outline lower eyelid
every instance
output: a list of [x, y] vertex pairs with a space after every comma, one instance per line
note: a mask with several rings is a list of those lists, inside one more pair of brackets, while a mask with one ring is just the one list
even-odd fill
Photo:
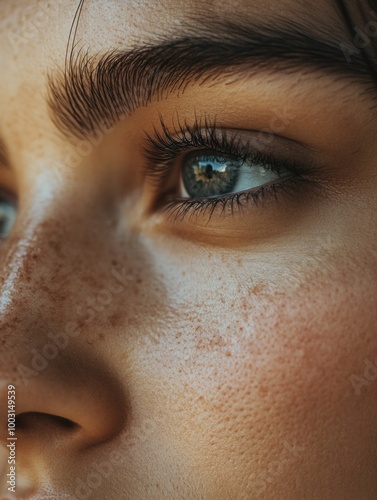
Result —
[[230, 217], [235, 217], [237, 214], [244, 215], [249, 205], [254, 205], [256, 209], [263, 209], [262, 205], [271, 201], [277, 202], [279, 196], [290, 195], [294, 195], [295, 188], [297, 188], [297, 179], [289, 178], [282, 179], [277, 182], [272, 182], [255, 189], [218, 197], [199, 199], [177, 199], [168, 201], [162, 210], [166, 215], [168, 219], [174, 222], [182, 222], [187, 216], [192, 220], [193, 217], [208, 217], [208, 223], [213, 216]]

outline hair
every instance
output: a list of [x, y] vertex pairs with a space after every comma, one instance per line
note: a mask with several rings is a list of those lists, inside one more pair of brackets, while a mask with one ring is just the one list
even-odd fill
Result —
[[[372, 10], [377, 8], [377, 0], [335, 0], [338, 8], [343, 18], [350, 35], [353, 38], [361, 32], [365, 32], [365, 29], [368, 25], [368, 23], [373, 22], [376, 26], [375, 34], [371, 36], [365, 35], [368, 36], [368, 42], [364, 44], [360, 49], [374, 81], [377, 87], [377, 13]], [[362, 26], [358, 25], [361, 21]]]

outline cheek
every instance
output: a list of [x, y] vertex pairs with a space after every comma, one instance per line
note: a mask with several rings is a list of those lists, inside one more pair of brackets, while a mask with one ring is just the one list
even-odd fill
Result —
[[[223, 301], [219, 292], [219, 306], [204, 307], [192, 317], [193, 340], [179, 359], [169, 361], [177, 367], [176, 379], [183, 390], [179, 391], [180, 411], [187, 416], [185, 425], [176, 422], [177, 438], [189, 448], [195, 443], [208, 453], [197, 454], [207, 470], [213, 459], [220, 476], [227, 475], [230, 483], [236, 488], [241, 477], [260, 478], [274, 462], [293, 480], [299, 472], [317, 479], [331, 472], [332, 464], [347, 461], [351, 451], [352, 460], [359, 455], [362, 464], [368, 454], [366, 450], [376, 438], [377, 405], [371, 380], [362, 386], [358, 397], [351, 376], [363, 376], [366, 359], [377, 363], [377, 313], [373, 298], [377, 294], [376, 276], [367, 275], [362, 268], [350, 270], [347, 265], [339, 266], [320, 276], [309, 276], [296, 282], [281, 280], [275, 289], [243, 286], [232, 304]], [[228, 457], [237, 457], [237, 473], [232, 467]], [[297, 471], [295, 475], [289, 472], [292, 467]]]

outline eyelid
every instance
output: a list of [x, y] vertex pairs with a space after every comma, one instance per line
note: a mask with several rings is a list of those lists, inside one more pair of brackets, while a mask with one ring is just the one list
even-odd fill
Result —
[[[251, 152], [266, 156], [278, 157], [290, 164], [301, 164], [301, 172], [305, 164], [311, 170], [317, 162], [313, 160], [316, 155], [313, 150], [300, 142], [277, 135], [260, 131], [240, 129], [233, 127], [218, 126], [215, 120], [204, 115], [190, 124], [186, 119], [182, 124], [179, 119], [172, 121], [172, 127], [168, 128], [164, 120], [160, 115], [160, 128], [154, 126], [152, 133], [144, 131], [144, 136], [141, 146], [141, 152], [145, 160], [144, 167], [144, 174], [147, 179], [151, 179], [154, 186], [159, 179], [158, 184], [162, 184], [166, 181], [166, 177], [171, 174], [172, 162], [181, 154], [188, 150], [211, 149], [216, 152], [245, 158], [250, 156]], [[272, 156], [270, 151], [275, 150]]]
[[[290, 139], [285, 139], [280, 136], [268, 135], [259, 131], [240, 129], [233, 127], [219, 127], [214, 120], [204, 117], [196, 119], [193, 123], [174, 121], [169, 129], [160, 116], [160, 127], [155, 126], [152, 133], [146, 133], [141, 148], [145, 161], [146, 186], [152, 187], [154, 192], [148, 199], [148, 206], [144, 213], [148, 216], [159, 212], [167, 214], [167, 218], [182, 221], [182, 216], [190, 215], [190, 220], [203, 214], [209, 214], [209, 220], [215, 213], [236, 215], [235, 207], [239, 208], [241, 213], [245, 205], [253, 200], [257, 206], [262, 201], [266, 204], [268, 195], [275, 199], [278, 192], [288, 192], [291, 188], [297, 188], [297, 180], [303, 182], [312, 178], [315, 165], [310, 149]], [[215, 154], [233, 155], [240, 158], [257, 160], [256, 155], [263, 157], [262, 163], [275, 167], [275, 171], [279, 173], [278, 167], [292, 173], [292, 179], [286, 178], [278, 180], [274, 183], [239, 193], [227, 194], [212, 198], [180, 199], [177, 195], [180, 171], [179, 160], [183, 160], [185, 152], [211, 148]], [[258, 148], [250, 146], [258, 139]]]
[[208, 215], [208, 223], [217, 210], [222, 217], [230, 216], [234, 217], [238, 209], [241, 213], [252, 201], [258, 207], [270, 194], [276, 199], [281, 189], [287, 191], [296, 183], [297, 179], [293, 182], [291, 177], [287, 179], [270, 183], [250, 190], [209, 198], [186, 199], [182, 198], [171, 201], [162, 210], [167, 214], [168, 218], [172, 218], [174, 222], [183, 220], [188, 213], [191, 218]]
[[295, 150], [301, 155], [305, 153], [315, 153], [316, 151], [308, 144], [300, 140], [280, 134], [269, 129], [268, 127], [264, 128], [254, 129], [251, 122], [250, 128], [240, 128], [230, 123], [219, 123], [217, 117], [204, 114], [191, 120], [185, 118], [182, 122], [178, 115], [176, 119], [172, 118], [170, 127], [168, 126], [163, 116], [159, 113], [159, 126], [154, 125], [151, 133], [144, 129], [144, 137], [141, 148], [142, 152], [147, 152], [153, 149], [157, 141], [161, 144], [166, 145], [173, 140], [181, 142], [183, 137], [189, 147], [192, 147], [192, 143], [191, 138], [197, 139], [204, 131], [208, 139], [217, 138], [219, 142], [224, 134], [231, 135], [241, 139], [246, 136], [249, 138], [250, 145], [257, 150], [268, 147], [269, 142], [275, 141], [291, 155]]

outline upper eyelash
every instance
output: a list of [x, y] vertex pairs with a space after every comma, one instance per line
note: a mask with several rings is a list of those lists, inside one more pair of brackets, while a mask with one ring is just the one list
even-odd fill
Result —
[[[194, 124], [189, 124], [186, 119], [183, 123], [177, 118], [177, 123], [173, 123], [173, 132], [170, 132], [161, 114], [159, 118], [162, 132], [158, 131], [154, 126], [154, 135], [146, 134], [146, 141], [144, 145], [147, 158], [155, 160], [156, 154], [156, 150], [160, 152], [159, 157], [161, 161], [166, 161], [170, 159], [172, 154], [176, 154], [184, 149], [195, 146], [203, 146], [203, 139], [206, 141], [206, 147], [213, 147], [220, 150], [224, 145], [225, 137], [217, 137], [219, 130], [216, 125], [216, 120], [211, 121], [206, 117], [199, 119], [195, 119]], [[203, 137], [203, 131], [206, 136]]]
[[142, 146], [144, 155], [148, 163], [145, 171], [146, 175], [153, 176], [164, 179], [171, 161], [177, 157], [179, 153], [185, 150], [196, 147], [204, 147], [216, 150], [225, 153], [225, 150], [229, 151], [230, 142], [225, 139], [220, 129], [220, 138], [218, 135], [218, 130], [216, 126], [216, 121], [210, 121], [206, 116], [204, 119], [196, 120], [193, 125], [189, 124], [186, 120], [182, 123], [178, 118], [177, 123], [173, 123], [173, 132], [169, 130], [161, 114], [159, 118], [161, 129], [160, 132], [155, 125], [152, 135], [146, 132], [144, 141]]
[[242, 142], [238, 136], [236, 131], [231, 134], [223, 129], [217, 127], [216, 120], [211, 120], [207, 117], [196, 119], [193, 124], [177, 119], [177, 123], [173, 123], [173, 131], [169, 130], [162, 116], [159, 116], [161, 131], [155, 126], [152, 135], [146, 132], [142, 147], [142, 152], [147, 162], [144, 172], [146, 176], [153, 177], [162, 184], [170, 172], [171, 162], [183, 151], [195, 148], [213, 149], [218, 155], [222, 153], [227, 156], [234, 156], [243, 161], [251, 158], [255, 161], [259, 160], [266, 164], [271, 164], [272, 169], [278, 173], [284, 168], [290, 170], [297, 175], [301, 174], [294, 163], [280, 160], [272, 156], [257, 151], [248, 143]]
[[192, 125], [186, 120], [182, 123], [178, 118], [176, 123], [172, 124], [172, 131], [169, 130], [162, 116], [160, 118], [161, 132], [154, 126], [153, 135], [146, 133], [143, 148], [144, 153], [147, 159], [154, 162], [158, 159], [158, 163], [164, 163], [176, 157], [181, 151], [195, 147], [200, 148], [214, 149], [218, 153], [223, 153], [227, 155], [234, 155], [244, 160], [250, 153], [250, 145], [241, 144], [236, 131], [231, 135], [221, 128], [217, 126], [216, 119], [212, 120], [207, 117], [196, 119]]

